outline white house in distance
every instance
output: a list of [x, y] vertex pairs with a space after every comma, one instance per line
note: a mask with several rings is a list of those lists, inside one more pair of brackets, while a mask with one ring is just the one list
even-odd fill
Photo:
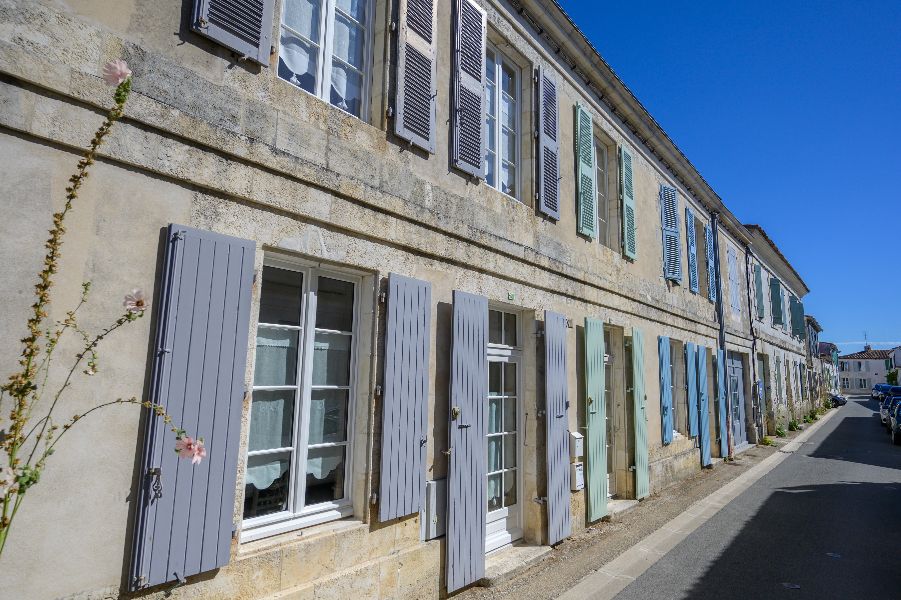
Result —
[[839, 357], [839, 367], [841, 390], [846, 394], [869, 394], [873, 385], [886, 382], [886, 373], [893, 368], [893, 353], [898, 349], [878, 350], [873, 350], [870, 345], [866, 345], [863, 351], [844, 355]]

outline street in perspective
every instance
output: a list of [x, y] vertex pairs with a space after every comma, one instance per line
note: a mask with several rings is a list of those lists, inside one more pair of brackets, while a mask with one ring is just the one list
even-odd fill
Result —
[[344, 600], [901, 598], [901, 334], [898, 188], [901, 84], [901, 1], [808, 2], [445, 0], [0, 0], [0, 396], [0, 600]]

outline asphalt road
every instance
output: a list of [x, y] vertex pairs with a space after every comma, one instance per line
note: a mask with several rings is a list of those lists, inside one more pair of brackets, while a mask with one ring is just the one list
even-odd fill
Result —
[[893, 446], [887, 433], [880, 425], [875, 403], [865, 398], [854, 398], [805, 442], [798, 450], [712, 517], [616, 596], [617, 600], [682, 598], [743, 599], [901, 599], [901, 446]]

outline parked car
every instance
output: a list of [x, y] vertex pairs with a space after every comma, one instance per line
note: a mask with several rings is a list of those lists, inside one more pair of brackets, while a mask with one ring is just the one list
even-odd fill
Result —
[[901, 402], [896, 404], [891, 417], [889, 425], [892, 442], [896, 445], [901, 445]]
[[886, 393], [890, 390], [892, 386], [886, 383], [881, 383], [873, 386], [871, 393], [871, 399], [881, 402], [884, 398]]
[[891, 386], [891, 388], [887, 391], [881, 404], [880, 413], [881, 422], [888, 428], [890, 427], [890, 419], [893, 412], [898, 403], [901, 402], [901, 386]]
[[844, 396], [836, 394], [832, 394], [830, 399], [834, 406], [843, 406], [847, 403], [847, 399]]

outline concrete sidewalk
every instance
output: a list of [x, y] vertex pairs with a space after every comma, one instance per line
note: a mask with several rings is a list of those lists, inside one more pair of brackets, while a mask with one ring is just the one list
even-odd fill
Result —
[[568, 600], [604, 600], [613, 598], [628, 585], [699, 527], [705, 523], [725, 506], [782, 462], [825, 423], [838, 414], [839, 410], [831, 410], [773, 454], [718, 490], [691, 505], [685, 511], [593, 573], [585, 577], [558, 598]]

